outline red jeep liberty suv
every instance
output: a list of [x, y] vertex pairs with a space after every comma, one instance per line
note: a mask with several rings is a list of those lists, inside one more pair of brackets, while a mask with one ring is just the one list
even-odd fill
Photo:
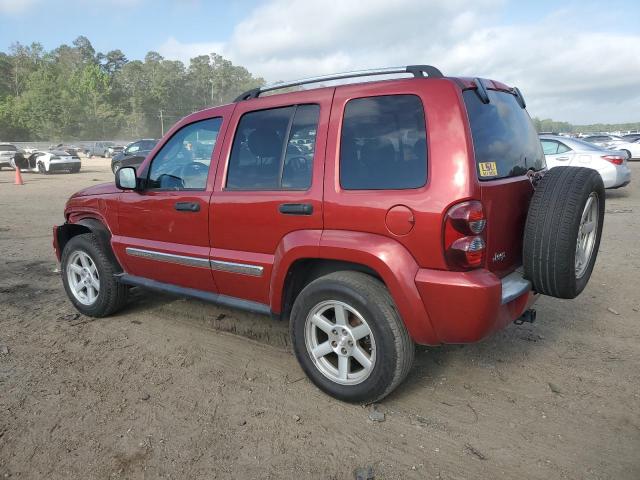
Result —
[[[234, 103], [197, 112], [179, 121], [154, 148], [139, 168], [120, 167], [114, 184], [96, 185], [72, 195], [65, 208], [65, 224], [54, 227], [53, 240], [67, 296], [82, 314], [98, 317], [110, 315], [125, 305], [128, 289], [135, 285], [289, 319], [294, 352], [307, 375], [322, 390], [344, 401], [371, 402], [386, 396], [405, 378], [412, 364], [415, 343], [426, 345], [475, 342], [518, 319], [532, 320], [534, 311], [528, 310], [539, 294], [572, 299], [584, 289], [594, 267], [603, 223], [605, 196], [597, 171], [570, 166], [546, 170], [543, 151], [519, 90], [493, 80], [446, 77], [433, 66], [420, 65], [337, 74], [246, 91]], [[355, 77], [397, 74], [393, 79], [303, 89], [303, 85]], [[299, 91], [263, 96], [265, 92], [296, 86]]]

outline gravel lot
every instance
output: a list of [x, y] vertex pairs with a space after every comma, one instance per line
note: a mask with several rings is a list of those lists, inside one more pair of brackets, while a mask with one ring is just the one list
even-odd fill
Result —
[[192, 300], [177, 299], [139, 291], [127, 309], [114, 317], [96, 320], [78, 315], [66, 299], [51, 248], [51, 225], [62, 220], [63, 205], [70, 194], [85, 186], [114, 179], [106, 159], [84, 160], [82, 173], [50, 175], [24, 174], [26, 186], [13, 186], [13, 171], [0, 171], [0, 476], [15, 478], [192, 478], [353, 479], [355, 469], [371, 467], [377, 479], [473, 479], [640, 479], [640, 241], [640, 163], [632, 164], [633, 184], [607, 194], [605, 229], [599, 257], [590, 284], [578, 300], [540, 299], [536, 324], [512, 326], [479, 344], [419, 349], [414, 367], [406, 382], [377, 408], [386, 415], [383, 422], [370, 421], [371, 407], [344, 404], [322, 394], [305, 379], [289, 349], [286, 323], [229, 310]]

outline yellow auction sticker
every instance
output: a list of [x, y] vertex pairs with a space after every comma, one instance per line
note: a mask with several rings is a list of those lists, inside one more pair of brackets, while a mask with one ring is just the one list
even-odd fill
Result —
[[479, 170], [480, 176], [485, 177], [496, 176], [498, 175], [496, 163], [494, 162], [482, 162], [480, 163], [479, 164]]

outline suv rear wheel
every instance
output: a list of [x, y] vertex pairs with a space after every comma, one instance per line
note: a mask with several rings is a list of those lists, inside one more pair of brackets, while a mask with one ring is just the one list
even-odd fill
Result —
[[296, 299], [291, 313], [290, 326], [292, 342], [296, 356], [307, 376], [323, 391], [341, 400], [352, 402], [369, 403], [383, 398], [397, 387], [410, 370], [414, 355], [414, 345], [385, 286], [377, 279], [361, 272], [342, 271], [330, 274], [315, 280], [305, 287]]
[[114, 275], [117, 271], [117, 268], [105, 253], [97, 238], [94, 234], [88, 233], [73, 237], [66, 245], [63, 251], [61, 261], [61, 270], [64, 287], [69, 298], [79, 312], [94, 317], [103, 317], [115, 312], [123, 306], [126, 301], [127, 287], [117, 281]]

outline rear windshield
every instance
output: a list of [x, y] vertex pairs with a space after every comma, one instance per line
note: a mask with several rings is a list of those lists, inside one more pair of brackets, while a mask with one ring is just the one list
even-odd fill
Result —
[[0, 151], [17, 151], [17, 149], [15, 146], [11, 145], [0, 145]]
[[539, 138], [527, 112], [520, 107], [514, 95], [504, 92], [488, 90], [490, 102], [486, 104], [482, 103], [475, 90], [465, 90], [463, 96], [468, 114], [473, 140], [478, 176], [479, 180], [488, 180], [518, 176], [525, 174], [529, 169], [538, 170], [545, 168], [545, 159]]

